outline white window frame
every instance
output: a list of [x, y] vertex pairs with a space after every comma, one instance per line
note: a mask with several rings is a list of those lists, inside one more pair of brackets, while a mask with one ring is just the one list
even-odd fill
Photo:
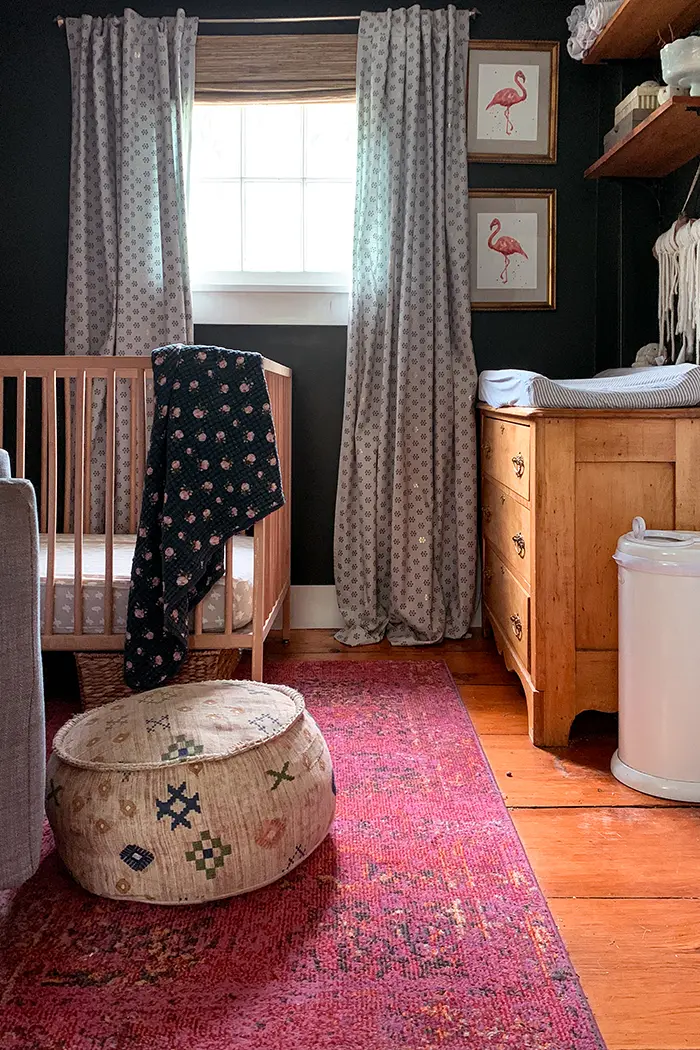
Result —
[[[194, 324], [302, 325], [347, 325], [351, 275], [347, 272], [326, 272], [294, 271], [289, 273], [273, 271], [218, 271], [195, 272], [192, 276]], [[303, 170], [300, 178], [243, 177], [229, 181], [240, 182], [241, 196], [245, 183], [266, 182], [301, 182], [302, 186], [314, 182], [348, 184], [346, 179], [307, 179]], [[241, 120], [241, 172], [244, 168], [245, 139]], [[306, 118], [302, 122], [302, 155], [305, 164]], [[304, 237], [303, 207], [304, 195], [302, 191], [302, 237]], [[212, 178], [212, 183], [220, 183], [227, 180]], [[246, 213], [241, 209], [242, 223]]]

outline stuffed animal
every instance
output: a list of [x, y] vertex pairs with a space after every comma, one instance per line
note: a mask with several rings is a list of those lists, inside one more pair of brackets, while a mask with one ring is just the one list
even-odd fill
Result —
[[632, 367], [642, 367], [661, 366], [667, 364], [667, 358], [666, 353], [662, 351], [658, 343], [649, 343], [642, 347], [638, 352]]

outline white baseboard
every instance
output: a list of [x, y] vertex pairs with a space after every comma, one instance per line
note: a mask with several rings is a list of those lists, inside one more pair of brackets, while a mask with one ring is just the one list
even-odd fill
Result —
[[338, 606], [336, 594], [336, 589], [334, 585], [296, 585], [291, 587], [291, 627], [298, 629], [338, 629], [344, 625]]
[[[291, 626], [295, 629], [340, 629], [343, 625], [343, 620], [338, 607], [335, 585], [296, 585], [291, 587]], [[472, 627], [482, 626], [481, 603], [479, 603], [474, 616]]]

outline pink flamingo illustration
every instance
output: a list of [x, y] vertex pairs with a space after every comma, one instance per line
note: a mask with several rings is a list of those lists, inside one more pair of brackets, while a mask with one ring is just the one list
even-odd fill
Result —
[[528, 96], [525, 86], [526, 78], [522, 70], [518, 70], [514, 76], [514, 81], [516, 85], [516, 89], [509, 87], [503, 88], [496, 93], [489, 104], [486, 108], [488, 110], [493, 107], [498, 105], [503, 107], [506, 121], [506, 134], [510, 136], [514, 128], [511, 118], [511, 108], [519, 103], [524, 102]]
[[528, 259], [528, 257], [518, 240], [510, 236], [503, 236], [496, 240], [494, 239], [501, 230], [502, 226], [500, 219], [494, 218], [490, 225], [491, 234], [488, 241], [488, 248], [502, 254], [504, 261], [504, 268], [500, 275], [500, 279], [504, 284], [508, 284], [508, 270], [510, 263], [510, 256], [519, 254]]

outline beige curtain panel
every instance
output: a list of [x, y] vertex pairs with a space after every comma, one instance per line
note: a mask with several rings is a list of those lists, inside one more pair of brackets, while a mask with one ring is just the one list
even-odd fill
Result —
[[195, 97], [197, 101], [239, 103], [289, 102], [293, 103], [355, 100], [357, 35], [310, 35], [243, 36], [199, 36], [196, 46]]

